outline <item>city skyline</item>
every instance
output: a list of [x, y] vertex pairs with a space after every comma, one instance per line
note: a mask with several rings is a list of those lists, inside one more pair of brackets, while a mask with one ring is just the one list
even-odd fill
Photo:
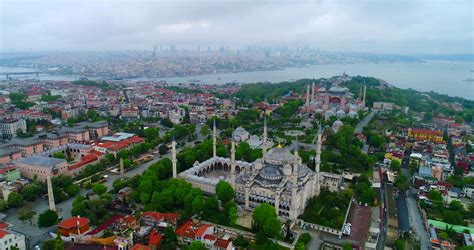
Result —
[[379, 53], [384, 54], [443, 54], [472, 53], [472, 1], [432, 2], [425, 1], [380, 3], [372, 1], [351, 2], [301, 1], [294, 3], [275, 1], [252, 3], [248, 1], [237, 1], [222, 3], [214, 1], [205, 1], [200, 3], [189, 1], [160, 1], [156, 3], [145, 1], [121, 1], [112, 5], [107, 1], [94, 2], [90, 1], [74, 1], [66, 3], [59, 1], [7, 1], [0, 3], [1, 18], [0, 25], [1, 29], [0, 48], [2, 52], [134, 50], [150, 50], [155, 44], [171, 45], [192, 50], [199, 44], [201, 49], [227, 47], [234, 49], [255, 45], [267, 47], [296, 46], [308, 46], [331, 51]]

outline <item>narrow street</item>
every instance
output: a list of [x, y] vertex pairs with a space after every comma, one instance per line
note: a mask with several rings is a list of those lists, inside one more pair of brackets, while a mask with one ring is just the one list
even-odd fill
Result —
[[429, 249], [429, 237], [428, 233], [425, 228], [424, 223], [422, 219], [421, 214], [419, 210], [415, 199], [414, 198], [413, 190], [409, 190], [406, 198], [407, 202], [409, 215], [410, 223], [416, 234], [421, 244], [421, 249]]
[[409, 163], [409, 156], [412, 150], [405, 150], [405, 156], [402, 162], [402, 166], [401, 170], [402, 174], [408, 177], [410, 184], [410, 189], [406, 193], [405, 197], [406, 207], [408, 211], [408, 219], [412, 230], [413, 230], [421, 244], [421, 249], [430, 249], [429, 240], [429, 236], [424, 224], [421, 213], [418, 207], [417, 202], [415, 198], [416, 193], [415, 189], [411, 186], [412, 180], [412, 175], [408, 169]]

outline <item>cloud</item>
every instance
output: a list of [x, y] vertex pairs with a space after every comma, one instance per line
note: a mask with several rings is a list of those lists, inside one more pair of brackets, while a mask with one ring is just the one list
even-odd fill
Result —
[[0, 47], [1, 51], [14, 50], [22, 51], [35, 50], [99, 50], [150, 49], [155, 44], [185, 46], [194, 48], [197, 44], [216, 46], [229, 46], [238, 48], [258, 44], [271, 46], [280, 45], [309, 45], [315, 48], [346, 51], [358, 51], [384, 53], [472, 53], [473, 35], [473, 1], [375, 1], [371, 0], [353, 1], [349, 0], [335, 1], [266, 1], [234, 0], [226, 1], [210, 0], [198, 1], [182, 0], [174, 1], [130, 0], [0, 0]]

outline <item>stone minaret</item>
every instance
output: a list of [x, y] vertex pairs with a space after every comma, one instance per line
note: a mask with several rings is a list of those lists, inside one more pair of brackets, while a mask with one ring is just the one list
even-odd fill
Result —
[[312, 86], [312, 92], [311, 99], [311, 103], [314, 103], [315, 101], [315, 84], [313, 81]]
[[298, 171], [299, 163], [298, 146], [296, 141], [296, 144], [294, 156], [293, 169], [291, 177], [291, 200], [290, 211], [290, 215], [289, 215], [291, 220], [295, 220], [297, 218], [298, 214], [298, 196], [297, 191], [298, 185], [297, 186]]
[[123, 176], [125, 172], [124, 167], [123, 158], [120, 158], [120, 175]]
[[310, 101], [310, 85], [307, 85], [306, 99], [305, 106], [308, 106]]
[[321, 128], [320, 126], [318, 133], [316, 148], [315, 165], [316, 181], [315, 185], [316, 195], [319, 195], [320, 191], [320, 172], [321, 156], [322, 132]]
[[172, 144], [172, 152], [171, 150], [172, 158], [172, 164], [173, 178], [177, 178], [177, 167], [176, 150], [176, 142], [174, 137], [173, 135]]
[[263, 138], [262, 147], [262, 152], [264, 155], [267, 151], [267, 145], [268, 139], [267, 128], [266, 115], [264, 118]]
[[217, 132], [215, 120], [214, 118], [213, 127], [213, 157], [216, 157], [217, 155]]
[[235, 151], [236, 153], [235, 144], [234, 136], [232, 133], [231, 151], [231, 181], [231, 185], [234, 189], [235, 191], [235, 182], [236, 178], [235, 165]]
[[366, 99], [366, 85], [364, 85], [363, 99], [362, 104], [363, 102], [363, 106], [365, 109]]
[[51, 178], [48, 174], [47, 179], [47, 187], [48, 195], [49, 209], [53, 211], [56, 211], [54, 197], [52, 183]]

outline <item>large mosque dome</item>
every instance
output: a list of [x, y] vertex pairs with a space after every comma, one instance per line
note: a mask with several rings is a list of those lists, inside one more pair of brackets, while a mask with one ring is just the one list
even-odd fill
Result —
[[272, 149], [266, 153], [263, 157], [265, 162], [272, 164], [281, 165], [283, 165], [292, 162], [294, 157], [293, 156], [289, 151], [289, 150], [280, 146], [279, 146]]

